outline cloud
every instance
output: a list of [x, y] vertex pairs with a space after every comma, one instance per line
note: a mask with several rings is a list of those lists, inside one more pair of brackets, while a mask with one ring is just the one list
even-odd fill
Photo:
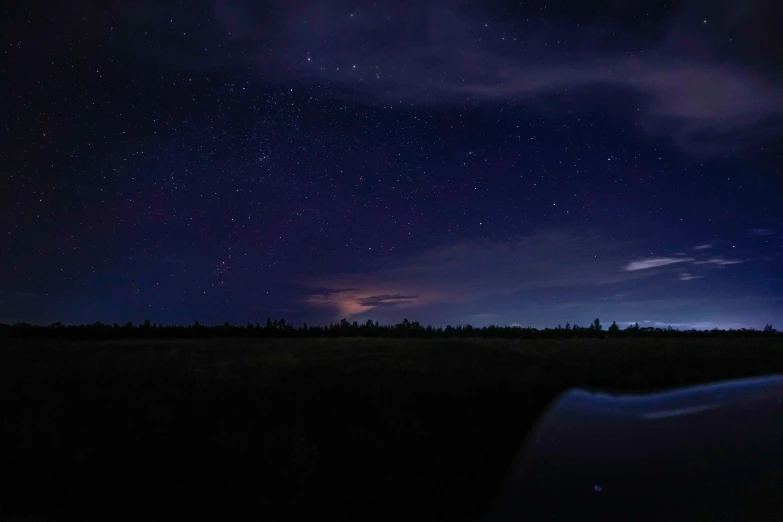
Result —
[[767, 228], [755, 228], [750, 230], [750, 235], [756, 237], [762, 237], [771, 236], [775, 234], [774, 230]]
[[[635, 110], [627, 112], [641, 131], [668, 137], [685, 150], [698, 155], [715, 156], [750, 147], [779, 132], [783, 105], [779, 65], [780, 35], [769, 31], [758, 36], [767, 19], [775, 19], [771, 2], [747, 1], [740, 10], [731, 3], [691, 0], [674, 9], [666, 20], [659, 20], [651, 25], [628, 24], [628, 7], [606, 7], [590, 17], [548, 15], [532, 8], [526, 13], [498, 17], [493, 2], [379, 0], [371, 3], [303, 1], [279, 3], [272, 12], [262, 3], [239, 0], [214, 0], [214, 19], [221, 28], [199, 46], [172, 35], [170, 19], [193, 22], [197, 16], [191, 7], [163, 7], [153, 0], [113, 1], [110, 16], [126, 20], [129, 35], [141, 30], [156, 40], [145, 47], [130, 39], [126, 45], [147, 60], [164, 61], [169, 66], [202, 72], [255, 70], [271, 83], [310, 86], [356, 102], [451, 106], [484, 101], [515, 102], [545, 110], [575, 102], [594, 103], [596, 87], [613, 96], [629, 93]], [[624, 34], [637, 35], [619, 40], [603, 29], [609, 25]], [[547, 96], [556, 96], [559, 103], [547, 105]], [[704, 11], [709, 11], [709, 24], [701, 23]], [[758, 40], [766, 43], [760, 47], [749, 43]]]
[[720, 266], [725, 266], [743, 263], [743, 260], [731, 259], [726, 259], [722, 257], [714, 257], [706, 260], [696, 261], [693, 262], [694, 265], [703, 265], [712, 264]]
[[704, 244], [696, 245], [694, 248], [694, 250], [704, 250], [709, 249], [713, 247], [713, 245], [709, 243]]
[[624, 297], [628, 296], [630, 294], [624, 293], [617, 293], [610, 296], [606, 296], [599, 299], [603, 301], [610, 300], [621, 299]]
[[358, 298], [360, 305], [364, 307], [391, 307], [416, 303], [415, 302], [421, 296], [415, 295], [404, 295], [397, 294], [393, 295], [382, 295]]
[[[774, 75], [764, 76], [760, 68], [750, 69], [744, 61], [715, 52], [728, 37], [722, 29], [737, 37], [745, 19], [730, 8], [693, 1], [669, 19], [656, 40], [640, 41], [632, 50], [596, 37], [597, 27], [615, 20], [569, 22], [561, 18], [528, 17], [524, 32], [510, 18], [503, 22], [492, 15], [490, 7], [453, 1], [427, 2], [379, 2], [357, 5], [308, 1], [280, 5], [273, 18], [250, 4], [227, 0], [216, 3], [215, 17], [232, 38], [221, 43], [226, 59], [210, 62], [221, 67], [240, 56], [260, 70], [282, 82], [333, 86], [350, 98], [393, 104], [446, 105], [477, 101], [517, 101], [541, 108], [545, 96], [555, 95], [570, 101], [583, 90], [595, 87], [626, 91], [635, 95], [639, 127], [651, 133], [671, 136], [680, 147], [699, 154], [726, 154], [717, 144], [727, 144], [733, 149], [757, 144], [759, 135], [771, 136], [778, 130], [775, 121], [783, 112], [780, 84]], [[711, 8], [711, 25], [695, 28], [693, 21], [705, 6]], [[747, 10], [756, 15], [764, 12], [763, 3], [750, 3]], [[206, 64], [196, 61], [202, 71]]]
[[693, 258], [682, 257], [674, 258], [668, 257], [670, 258], [649, 258], [632, 261], [622, 268], [626, 271], [634, 271], [645, 270], [685, 262], [694, 261]]
[[547, 230], [512, 241], [462, 241], [429, 249], [418, 254], [401, 259], [388, 259], [362, 268], [354, 272], [301, 280], [301, 284], [315, 289], [304, 298], [305, 303], [314, 306], [332, 308], [339, 317], [353, 316], [376, 309], [403, 309], [430, 305], [475, 302], [489, 298], [495, 302], [499, 297], [547, 288], [569, 288], [617, 283], [648, 276], [652, 274], [617, 271], [628, 245], [610, 241], [597, 234], [565, 230]]
[[[383, 313], [438, 305], [441, 315], [446, 314], [446, 305], [455, 305], [454, 316], [494, 311], [500, 302], [521, 303], [554, 304], [553, 295], [579, 295], [587, 287], [616, 284], [659, 275], [662, 271], [654, 269], [687, 263], [706, 265], [725, 266], [743, 262], [718, 256], [702, 259], [684, 256], [652, 257], [626, 262], [631, 243], [610, 240], [598, 233], [569, 229], [549, 229], [510, 241], [466, 240], [431, 248], [414, 255], [398, 259], [390, 258], [360, 267], [353, 272], [303, 279], [297, 282], [305, 287], [304, 302], [309, 305], [333, 310], [338, 317], [348, 317], [370, 312]], [[603, 298], [596, 298], [596, 302], [604, 302], [607, 306], [628, 296], [625, 288], [611, 288]], [[688, 281], [704, 277], [680, 270], [678, 280]]]

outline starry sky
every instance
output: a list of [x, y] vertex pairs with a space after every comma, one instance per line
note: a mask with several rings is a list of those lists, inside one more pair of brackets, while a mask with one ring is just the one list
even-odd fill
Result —
[[538, 327], [601, 321], [687, 328], [782, 326], [783, 312], [783, 39], [779, 1], [480, 1], [156, 0], [45, 2], [34, 0], [3, 8], [2, 29], [0, 244], [0, 322], [156, 322], [161, 323], [264, 322], [267, 316], [313, 325], [336, 320], [398, 322], [404, 317], [426, 324], [515, 324]]

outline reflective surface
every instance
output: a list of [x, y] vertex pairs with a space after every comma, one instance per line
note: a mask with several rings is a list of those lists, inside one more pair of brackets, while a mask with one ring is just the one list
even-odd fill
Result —
[[783, 520], [783, 375], [693, 387], [649, 395], [619, 396], [576, 390], [564, 394], [542, 418], [512, 467], [508, 482], [492, 520], [559, 521], [609, 521]]

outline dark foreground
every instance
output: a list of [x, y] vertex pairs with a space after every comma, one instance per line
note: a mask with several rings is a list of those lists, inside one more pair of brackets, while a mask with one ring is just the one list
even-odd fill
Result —
[[2, 417], [0, 515], [32, 515], [45, 519], [154, 519], [214, 516], [223, 519], [475, 520], [488, 511], [515, 456], [538, 417], [558, 394], [571, 387], [637, 391], [783, 372], [783, 345], [779, 338], [762, 339], [703, 339], [524, 341], [373, 340], [355, 339], [160, 341], [67, 344], [50, 341], [9, 341], [0, 350], [0, 394]]

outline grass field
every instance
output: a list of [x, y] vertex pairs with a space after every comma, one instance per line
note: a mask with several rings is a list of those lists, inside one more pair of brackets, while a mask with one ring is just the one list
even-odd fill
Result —
[[225, 519], [287, 519], [398, 520], [402, 519], [475, 520], [487, 511], [510, 463], [539, 415], [560, 392], [572, 387], [641, 391], [722, 379], [783, 372], [783, 344], [779, 338], [761, 339], [613, 339], [546, 341], [447, 341], [341, 339], [168, 341], [93, 343], [6, 341], [0, 351], [0, 393], [3, 427], [0, 468], [5, 485], [0, 492], [0, 514], [36, 515], [51, 520], [70, 518], [163, 518], [212, 515]]

